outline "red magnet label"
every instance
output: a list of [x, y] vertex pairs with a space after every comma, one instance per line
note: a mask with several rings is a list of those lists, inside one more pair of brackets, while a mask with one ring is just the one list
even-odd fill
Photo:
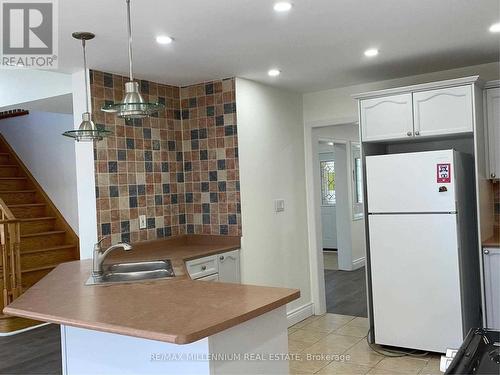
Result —
[[437, 164], [437, 183], [451, 183], [451, 166], [450, 162], [445, 164]]

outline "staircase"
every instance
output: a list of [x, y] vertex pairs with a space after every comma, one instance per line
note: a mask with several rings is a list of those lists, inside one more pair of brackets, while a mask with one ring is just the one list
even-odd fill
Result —
[[[74, 232], [37, 182], [3, 137], [0, 134], [0, 202], [7, 207], [2, 207], [2, 217], [19, 223], [20, 233], [16, 235], [18, 239], [20, 271], [20, 293], [32, 286], [59, 264], [65, 262], [79, 259], [78, 238]], [[0, 314], [0, 333], [19, 329], [39, 323], [25, 319], [9, 317]], [[4, 268], [2, 262], [0, 266], [0, 274], [3, 278]], [[6, 301], [0, 301], [0, 313], [2, 308]], [[7, 278], [13, 272], [7, 271]], [[3, 212], [8, 212], [7, 217]], [[10, 300], [17, 296], [13, 295]], [[1, 279], [0, 283], [5, 284]]]

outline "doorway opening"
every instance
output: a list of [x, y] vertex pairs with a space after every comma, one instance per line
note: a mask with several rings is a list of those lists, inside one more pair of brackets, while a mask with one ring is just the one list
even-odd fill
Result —
[[312, 129], [314, 172], [314, 181], [316, 201], [315, 208], [319, 232], [317, 241], [318, 245], [318, 256], [323, 267], [325, 296], [326, 312], [352, 316], [367, 317], [364, 228], [362, 201], [361, 160], [357, 126], [353, 124], [322, 127]]

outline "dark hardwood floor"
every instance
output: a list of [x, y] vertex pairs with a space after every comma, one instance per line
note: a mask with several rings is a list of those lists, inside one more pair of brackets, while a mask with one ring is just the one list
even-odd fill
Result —
[[59, 325], [51, 324], [16, 335], [4, 337], [0, 337], [0, 375], [58, 375], [62, 373], [61, 354], [60, 331]]
[[365, 268], [363, 267], [354, 271], [325, 270], [325, 284], [326, 296], [327, 312], [332, 313], [355, 316], [362, 317], [367, 317], [366, 285]]

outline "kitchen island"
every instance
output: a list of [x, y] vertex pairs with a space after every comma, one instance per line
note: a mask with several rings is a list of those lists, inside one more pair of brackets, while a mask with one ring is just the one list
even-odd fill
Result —
[[225, 251], [232, 246], [218, 246], [221, 250], [191, 243], [183, 248], [179, 244], [175, 246], [177, 253], [168, 251], [168, 246], [151, 244], [149, 253], [145, 245], [136, 246], [137, 251], [129, 253], [130, 260], [138, 260], [140, 252], [147, 258], [165, 259], [171, 256], [176, 274], [174, 278], [137, 282], [87, 286], [85, 282], [91, 273], [92, 260], [63, 263], [3, 310], [5, 314], [29, 318], [61, 325], [63, 361], [63, 372], [68, 375], [89, 374], [190, 374], [287, 373], [287, 322], [285, 305], [301, 296], [299, 290], [224, 283], [215, 283], [191, 280], [178, 259], [191, 259], [211, 253]]

